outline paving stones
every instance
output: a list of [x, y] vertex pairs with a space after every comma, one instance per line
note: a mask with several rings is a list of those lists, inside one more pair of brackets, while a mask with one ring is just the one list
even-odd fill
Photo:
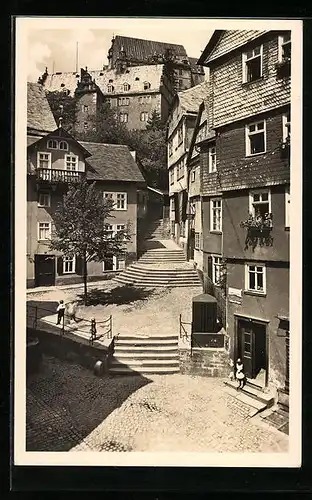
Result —
[[27, 384], [27, 444], [29, 450], [40, 451], [136, 451], [155, 452], [170, 451], [193, 452], [234, 452], [287, 451], [288, 438], [285, 434], [257, 424], [255, 420], [248, 417], [249, 408], [224, 391], [224, 385], [221, 380], [182, 375], [154, 375], [148, 378], [139, 376], [111, 377], [96, 378], [90, 371], [76, 365], [51, 358], [44, 357], [41, 373], [32, 375]]

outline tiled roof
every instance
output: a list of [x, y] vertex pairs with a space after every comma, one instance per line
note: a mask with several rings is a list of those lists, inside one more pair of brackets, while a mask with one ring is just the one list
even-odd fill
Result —
[[125, 56], [127, 60], [138, 61], [144, 61], [155, 54], [164, 54], [167, 49], [171, 49], [174, 53], [174, 54], [183, 58], [187, 59], [187, 54], [184, 47], [181, 45], [164, 42], [154, 41], [122, 36], [116, 36], [112, 46], [113, 52], [113, 62], [119, 55], [121, 48], [125, 51]]
[[[130, 94], [138, 92], [149, 93], [152, 91], [159, 91], [161, 83], [161, 78], [163, 74], [163, 64], [149, 65], [128, 67], [125, 73], [121, 73], [114, 69], [90, 70], [89, 73], [104, 95], [112, 97], [116, 94]], [[65, 89], [69, 90], [72, 96], [75, 92], [79, 78], [75, 76], [79, 73], [73, 72], [66, 72], [62, 73], [48, 75], [44, 85], [47, 91], [60, 91]], [[131, 86], [129, 91], [123, 91], [123, 83], [127, 83]], [[114, 93], [108, 93], [108, 86], [110, 83], [114, 88]], [[151, 87], [147, 90], [144, 90], [144, 82], [149, 82]]]
[[287, 160], [281, 161], [279, 149], [263, 156], [262, 158], [256, 159], [249, 163], [243, 162], [239, 165], [233, 165], [229, 167], [222, 168], [222, 164], [219, 172], [219, 177], [223, 191], [237, 190], [277, 185], [290, 182], [290, 168]]
[[212, 61], [234, 50], [268, 32], [268, 30], [215, 30], [202, 54], [201, 55], [199, 60], [201, 64], [207, 65]]
[[88, 179], [93, 180], [118, 181], [137, 182], [145, 182], [144, 178], [137, 164], [134, 160], [129, 149], [126, 145], [121, 145], [107, 144], [79, 141], [79, 142], [85, 149], [91, 153], [91, 156], [87, 159], [87, 163], [92, 167], [93, 171], [89, 171], [87, 175]]
[[46, 133], [53, 131], [57, 126], [49, 104], [46, 97], [46, 93], [41, 84], [27, 82], [27, 128], [33, 131], [37, 131], [41, 132]]
[[189, 89], [179, 92], [178, 91], [178, 96], [180, 103], [182, 109], [186, 112], [192, 112], [197, 113], [201, 103], [207, 95], [208, 91], [208, 83], [209, 82], [205, 81]]

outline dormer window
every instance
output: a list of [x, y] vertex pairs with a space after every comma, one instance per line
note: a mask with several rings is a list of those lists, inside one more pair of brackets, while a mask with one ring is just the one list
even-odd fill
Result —
[[256, 80], [262, 77], [262, 69], [263, 49], [262, 45], [258, 47], [243, 53], [243, 83], [248, 83]]
[[137, 77], [136, 76], [135, 81], [139, 81], [139, 77]]
[[68, 143], [65, 141], [60, 141], [59, 144], [59, 149], [62, 150], [67, 151], [68, 149]]
[[108, 85], [107, 87], [107, 91], [108, 93], [112, 93], [114, 90], [114, 89], [113, 85]]
[[111, 79], [109, 79], [109, 83], [113, 83], [113, 80]]
[[151, 84], [148, 82], [144, 82], [143, 86], [144, 84], [144, 90], [147, 90], [151, 88]]
[[129, 91], [130, 89], [130, 85], [128, 83], [124, 83], [123, 86], [123, 90], [125, 91]]
[[47, 147], [50, 149], [58, 149], [58, 144], [56, 140], [54, 140], [50, 139], [48, 142]]

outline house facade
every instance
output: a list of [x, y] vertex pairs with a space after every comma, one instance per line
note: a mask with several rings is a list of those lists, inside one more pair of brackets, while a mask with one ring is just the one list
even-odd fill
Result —
[[187, 244], [189, 227], [187, 213], [188, 185], [188, 181], [187, 158], [197, 118], [198, 109], [207, 92], [207, 82], [204, 82], [192, 88], [181, 92], [175, 96], [168, 121], [167, 144], [167, 155], [169, 182], [170, 216], [170, 229], [171, 237], [187, 252]]
[[137, 258], [137, 221], [146, 216], [146, 188], [145, 181], [135, 160], [135, 155], [127, 146], [80, 142], [60, 127], [57, 128], [44, 91], [40, 84], [28, 84], [27, 187], [27, 286], [30, 287], [82, 281], [82, 266], [79, 257], [68, 258], [49, 248], [54, 222], [54, 214], [58, 204], [67, 190], [69, 184], [84, 179], [96, 183], [96, 188], [100, 190], [105, 198], [113, 199], [112, 217], [107, 221], [107, 230], [114, 233], [128, 228], [131, 239], [125, 242], [125, 250], [123, 256], [102, 262], [88, 262], [88, 274], [91, 279], [100, 279], [105, 273], [122, 269]]
[[[220, 220], [220, 240], [216, 245], [216, 253], [226, 262], [226, 328], [230, 338], [230, 350], [233, 358], [242, 358], [247, 376], [259, 385], [274, 387], [287, 393], [289, 385], [289, 221], [290, 199], [290, 77], [291, 33], [287, 31], [224, 31], [216, 30], [198, 62], [209, 67], [211, 95], [208, 128], [216, 131], [215, 143], [216, 167], [214, 173], [209, 170], [209, 144], [205, 140], [201, 146], [202, 165], [206, 165], [202, 179], [202, 189], [210, 198], [210, 224], [214, 224], [214, 209], [218, 207]], [[213, 236], [208, 233], [209, 224], [205, 222], [203, 226], [209, 240]]]

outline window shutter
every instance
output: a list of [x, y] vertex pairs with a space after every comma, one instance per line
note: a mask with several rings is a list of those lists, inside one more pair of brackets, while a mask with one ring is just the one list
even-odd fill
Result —
[[62, 275], [63, 273], [63, 259], [62, 257], [58, 257], [57, 260], [57, 273], [58, 275]]
[[213, 279], [213, 275], [212, 260], [212, 256], [208, 256], [208, 276], [211, 280]]
[[178, 193], [174, 193], [174, 202], [175, 216], [175, 220], [176, 222], [179, 221], [179, 204]]
[[83, 274], [83, 260], [80, 255], [79, 257], [77, 254], [76, 259], [76, 271], [75, 269], [76, 274], [81, 275]]

